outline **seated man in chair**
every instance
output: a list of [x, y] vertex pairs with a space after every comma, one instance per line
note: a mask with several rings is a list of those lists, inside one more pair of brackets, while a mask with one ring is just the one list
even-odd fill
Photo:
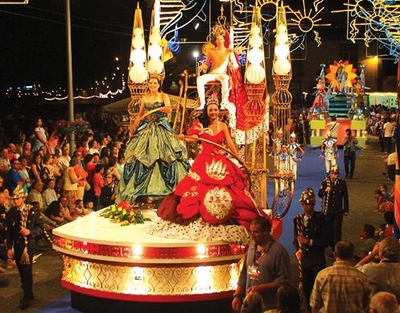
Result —
[[226, 107], [228, 103], [229, 92], [231, 88], [230, 83], [230, 77], [228, 74], [228, 69], [233, 68], [237, 68], [239, 67], [232, 49], [225, 46], [225, 37], [223, 32], [219, 32], [215, 37], [214, 47], [208, 52], [206, 60], [203, 64], [199, 66], [199, 73], [205, 72], [209, 70], [207, 74], [200, 75], [197, 79], [197, 86], [200, 102], [199, 110], [204, 109], [205, 101], [205, 84], [216, 79], [221, 82], [221, 106]]

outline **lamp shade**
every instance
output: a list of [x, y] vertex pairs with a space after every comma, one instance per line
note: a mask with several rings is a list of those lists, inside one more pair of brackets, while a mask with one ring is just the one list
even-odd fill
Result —
[[135, 65], [131, 67], [129, 71], [129, 77], [132, 81], [134, 83], [144, 83], [148, 78], [148, 72], [144, 66], [142, 65]]
[[252, 64], [248, 66], [245, 72], [245, 77], [250, 83], [254, 84], [258, 84], [262, 82], [265, 78], [265, 71], [263, 67], [259, 64]]
[[147, 64], [147, 68], [149, 73], [151, 74], [155, 73], [160, 74], [163, 72], [164, 68], [164, 64], [160, 59], [156, 58], [152, 59], [150, 59]]
[[250, 47], [255, 48], [260, 48], [262, 46], [263, 42], [263, 40], [261, 36], [257, 34], [258, 35], [251, 36], [249, 40], [249, 43]]
[[274, 61], [273, 68], [273, 70], [276, 74], [281, 75], [288, 75], [291, 70], [291, 63], [285, 58], [281, 58], [283, 59], [278, 59]]
[[133, 48], [137, 49], [141, 49], [145, 46], [145, 42], [144, 38], [140, 37], [134, 37], [132, 41], [132, 44]]
[[148, 53], [151, 58], [160, 58], [162, 54], [162, 49], [159, 45], [155, 44], [151, 44], [149, 48]]
[[135, 64], [143, 64], [146, 60], [146, 54], [144, 50], [142, 49], [133, 49], [130, 56], [130, 61], [134, 62], [132, 63]]
[[279, 59], [282, 58], [287, 58], [290, 52], [289, 47], [287, 44], [279, 44], [275, 46], [275, 54]]
[[288, 36], [286, 32], [282, 32], [278, 34], [277, 33], [276, 40], [277, 44], [282, 44], [287, 43], [288, 39]]
[[259, 64], [263, 61], [264, 57], [264, 55], [261, 49], [259, 48], [252, 48], [247, 54], [248, 61], [252, 64]]
[[161, 37], [160, 33], [153, 33], [150, 35], [149, 42], [150, 40], [150, 44], [159, 44], [160, 40], [161, 42]]

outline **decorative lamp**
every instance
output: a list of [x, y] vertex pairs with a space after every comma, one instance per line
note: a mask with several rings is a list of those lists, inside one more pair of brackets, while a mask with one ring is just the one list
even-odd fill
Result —
[[129, 71], [129, 78], [133, 81], [131, 82], [136, 83], [140, 84], [145, 82], [148, 78], [148, 72], [146, 68], [142, 65], [136, 65], [136, 64], [132, 66]]

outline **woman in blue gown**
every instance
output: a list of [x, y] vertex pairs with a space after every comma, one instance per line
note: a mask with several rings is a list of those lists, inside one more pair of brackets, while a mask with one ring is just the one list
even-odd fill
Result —
[[[125, 153], [125, 164], [123, 174], [118, 187], [117, 198], [117, 203], [120, 201], [126, 201], [133, 204], [138, 196], [148, 196], [157, 197], [169, 195], [174, 189], [177, 184], [186, 174], [189, 168], [187, 160], [187, 152], [185, 144], [176, 138], [176, 133], [172, 128], [168, 119], [168, 115], [172, 110], [169, 98], [165, 93], [159, 91], [160, 85], [160, 80], [156, 77], [150, 77], [148, 84], [148, 91], [141, 100], [139, 113], [135, 121], [130, 129], [130, 138], [127, 143]], [[154, 113], [147, 114], [156, 109]]]

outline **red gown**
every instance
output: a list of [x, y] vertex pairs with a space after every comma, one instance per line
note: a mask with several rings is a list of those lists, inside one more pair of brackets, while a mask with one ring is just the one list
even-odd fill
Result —
[[[247, 179], [241, 170], [227, 157], [225, 152], [212, 144], [206, 142], [202, 142], [202, 150], [196, 158], [189, 172], [178, 184], [173, 194], [169, 197], [165, 198], [158, 209], [157, 214], [162, 218], [180, 224], [187, 224], [201, 216], [203, 220], [212, 225], [220, 225], [224, 223], [242, 225], [248, 228], [251, 221], [258, 216], [256, 205], [247, 189]], [[209, 129], [199, 134], [199, 138], [203, 138], [221, 145], [224, 143], [224, 134], [222, 131], [214, 135]]]

